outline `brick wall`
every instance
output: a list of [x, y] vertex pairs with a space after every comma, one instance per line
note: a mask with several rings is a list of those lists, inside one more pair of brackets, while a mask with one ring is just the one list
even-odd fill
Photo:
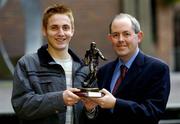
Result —
[[[72, 8], [73, 12], [74, 12], [75, 22], [75, 34], [71, 43], [71, 45], [72, 49], [82, 57], [84, 56], [85, 50], [89, 48], [89, 46], [90, 42], [94, 41], [96, 42], [98, 47], [99, 47], [106, 57], [110, 59], [114, 57], [114, 53], [112, 50], [110, 42], [107, 39], [108, 27], [109, 23], [114, 16], [116, 14], [120, 12], [120, 4], [119, 0], [65, 0], [39, 0], [41, 4], [41, 7], [40, 5], [42, 11], [48, 6], [51, 4], [56, 3], [62, 3], [67, 5]], [[9, 0], [5, 6], [1, 9], [0, 22], [0, 33], [2, 38], [5, 42], [5, 45], [7, 50], [11, 57], [20, 56], [24, 54], [25, 30], [25, 28], [24, 24], [25, 24], [22, 10], [20, 2], [20, 0]]]
[[24, 30], [24, 19], [22, 14], [22, 10], [20, 5], [19, 0], [9, 0], [5, 5], [4, 7], [0, 9], [0, 33], [1, 37], [4, 42], [4, 44], [8, 53], [12, 56], [22, 55], [24, 50], [24, 39], [25, 35]]

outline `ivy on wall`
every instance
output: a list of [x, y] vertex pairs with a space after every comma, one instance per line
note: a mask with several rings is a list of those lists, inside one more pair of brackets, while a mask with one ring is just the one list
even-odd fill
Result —
[[180, 2], [180, 0], [163, 0], [164, 3], [168, 5], [173, 4], [179, 2]]

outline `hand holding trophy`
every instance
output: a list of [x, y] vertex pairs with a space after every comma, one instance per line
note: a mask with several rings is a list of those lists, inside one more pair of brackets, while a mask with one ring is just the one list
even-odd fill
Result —
[[[82, 68], [79, 72], [77, 76], [78, 76], [80, 83], [81, 81], [82, 86], [83, 87], [79, 89], [81, 90], [80, 92], [76, 92], [77, 95], [85, 97], [100, 97], [103, 95], [99, 92], [99, 88], [97, 88], [97, 76], [96, 78], [97, 69], [99, 62], [99, 56], [102, 60], [106, 60], [106, 59], [101, 52], [96, 46], [96, 43], [94, 42], [92, 42], [90, 46], [90, 49], [86, 51], [86, 53], [84, 59], [83, 58], [84, 63], [84, 67], [82, 67]], [[85, 72], [87, 73], [84, 73]]]

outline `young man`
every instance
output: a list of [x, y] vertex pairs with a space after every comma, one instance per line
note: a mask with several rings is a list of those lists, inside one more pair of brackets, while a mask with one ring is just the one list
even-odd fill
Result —
[[14, 79], [12, 97], [12, 104], [15, 111], [21, 122], [25, 124], [79, 124], [80, 118], [80, 114], [82, 110], [83, 106], [80, 101], [79, 103], [80, 97], [74, 94], [75, 91], [79, 91], [79, 89], [72, 87], [81, 87], [81, 83], [76, 81], [76, 77], [74, 76], [79, 68], [81, 67], [82, 63], [78, 57], [69, 49], [69, 44], [74, 33], [74, 20], [72, 12], [69, 8], [63, 5], [56, 4], [48, 8], [44, 13], [42, 22], [43, 24], [43, 34], [47, 39], [48, 43], [40, 48], [37, 53], [26, 55], [19, 60], [16, 67], [14, 75]]
[[[168, 98], [170, 91], [170, 79], [169, 68], [165, 63], [160, 60], [150, 56], [144, 54], [138, 47], [141, 42], [143, 37], [143, 33], [140, 28], [139, 22], [135, 18], [130, 15], [126, 14], [118, 14], [112, 21], [109, 28], [109, 33], [108, 37], [112, 44], [113, 48], [117, 55], [117, 59], [109, 63], [104, 66], [99, 70], [97, 75], [99, 88], [104, 88], [100, 91], [104, 93], [104, 97], [95, 99], [92, 100], [99, 105], [99, 114], [97, 118], [92, 123], [115, 124], [120, 124], [118, 123], [127, 124], [157, 124], [161, 116], [165, 111], [166, 106]], [[123, 71], [120, 71], [121, 65], [125, 66], [126, 69], [123, 69]]]

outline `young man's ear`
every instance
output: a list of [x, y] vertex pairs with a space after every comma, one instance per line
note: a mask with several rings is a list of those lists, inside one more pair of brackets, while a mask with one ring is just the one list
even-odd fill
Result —
[[72, 34], [74, 35], [75, 30], [73, 26], [72, 29]]
[[42, 32], [43, 36], [46, 36], [46, 30], [43, 26], [42, 28]]

